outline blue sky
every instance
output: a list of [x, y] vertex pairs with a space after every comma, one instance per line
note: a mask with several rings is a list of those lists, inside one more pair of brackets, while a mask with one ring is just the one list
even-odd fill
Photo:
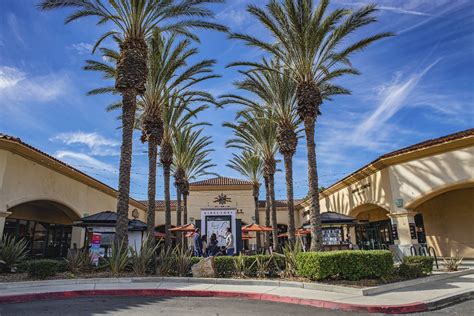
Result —
[[[352, 39], [378, 31], [394, 31], [397, 36], [379, 42], [353, 58], [353, 64], [362, 72], [361, 76], [342, 79], [339, 83], [352, 90], [353, 95], [340, 97], [323, 105], [316, 132], [320, 185], [327, 186], [385, 153], [418, 142], [473, 127], [474, 107], [474, 1], [426, 0], [385, 1], [379, 0], [379, 23], [366, 28]], [[34, 0], [1, 0], [0, 5], [0, 132], [19, 137], [24, 141], [80, 169], [113, 187], [117, 186], [120, 141], [121, 135], [115, 113], [106, 112], [105, 107], [114, 99], [109, 96], [86, 96], [86, 91], [105, 84], [97, 74], [86, 72], [81, 69], [86, 59], [100, 59], [98, 55], [91, 55], [90, 46], [107, 28], [96, 28], [94, 18], [63, 25], [66, 11], [44, 12], [37, 11]], [[262, 56], [260, 52], [228, 39], [224, 34], [200, 30], [199, 58], [217, 58], [215, 70], [222, 78], [207, 82], [203, 87], [217, 96], [235, 91], [232, 83], [239, 78], [237, 70], [224, 68], [227, 64], [236, 60], [259, 60]], [[233, 150], [225, 148], [225, 141], [231, 137], [231, 132], [222, 127], [223, 121], [233, 121], [237, 107], [230, 106], [223, 109], [208, 109], [199, 118], [213, 124], [205, 133], [213, 137], [215, 151], [212, 157], [218, 167], [212, 170], [224, 176], [240, 177], [225, 165]], [[245, 10], [247, 4], [256, 1], [234, 0], [222, 5], [213, 6], [218, 21], [227, 25], [234, 31], [251, 33], [262, 38], [268, 38], [266, 30], [249, 17]], [[139, 133], [135, 134], [131, 194], [135, 199], [146, 199], [147, 159], [144, 146], [138, 141]], [[304, 197], [307, 191], [305, 143], [301, 140], [294, 161], [295, 197]], [[284, 174], [276, 174], [276, 198], [285, 198]], [[343, 6], [356, 8], [370, 1], [334, 0], [331, 7]], [[157, 199], [163, 199], [161, 172], [158, 178]]]

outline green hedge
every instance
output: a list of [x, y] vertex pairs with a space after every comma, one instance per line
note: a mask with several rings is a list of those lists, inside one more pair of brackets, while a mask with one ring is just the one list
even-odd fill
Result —
[[27, 268], [28, 276], [39, 279], [44, 279], [48, 277], [55, 276], [60, 268], [60, 262], [56, 260], [46, 259], [41, 259], [39, 260], [33, 260], [28, 263]]
[[[226, 278], [231, 277], [235, 274], [235, 270], [234, 257], [230, 256], [215, 256], [214, 259], [216, 273], [216, 277], [221, 277]], [[245, 264], [247, 268], [247, 275], [250, 277], [257, 275], [257, 265], [254, 263], [257, 257], [261, 258], [265, 260], [269, 260], [271, 255], [256, 255], [254, 256], [245, 256]], [[268, 272], [270, 277], [276, 276], [285, 266], [284, 257], [274, 256]], [[202, 258], [193, 257], [192, 264], [199, 262]]]
[[423, 269], [421, 264], [417, 263], [401, 263], [397, 268], [395, 271], [396, 274], [405, 279], [413, 279], [418, 278], [424, 275]]
[[391, 251], [379, 250], [370, 251], [358, 250], [349, 250], [345, 251], [317, 252], [306, 252], [297, 254], [297, 273], [301, 276], [314, 280], [321, 280], [333, 278], [349, 280], [358, 280], [370, 278], [380, 278], [387, 277], [393, 270], [393, 257]]
[[429, 256], [405, 256], [403, 259], [403, 263], [410, 264], [419, 264], [421, 267], [422, 272], [427, 275], [432, 273], [433, 268], [434, 258]]

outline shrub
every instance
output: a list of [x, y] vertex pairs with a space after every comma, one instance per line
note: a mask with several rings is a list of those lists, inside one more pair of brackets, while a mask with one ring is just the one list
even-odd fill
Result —
[[282, 258], [280, 259], [284, 261], [284, 268], [282, 272], [282, 277], [295, 277], [297, 274], [297, 259], [296, 259], [298, 254], [301, 253], [301, 247], [300, 243], [294, 243], [293, 245], [290, 243], [288, 243], [284, 246], [283, 251], [283, 255], [278, 254], [277, 253], [275, 258]]
[[129, 264], [128, 252], [128, 248], [124, 246], [126, 244], [122, 241], [118, 246], [115, 242], [112, 244], [111, 255], [107, 260], [108, 265], [113, 275], [117, 275], [125, 271], [125, 270]]
[[5, 235], [3, 239], [0, 242], [0, 261], [2, 261], [3, 269], [11, 272], [15, 272], [16, 264], [26, 259], [28, 252], [27, 248], [29, 243], [24, 239], [19, 239], [14, 236], [9, 235]]
[[346, 251], [318, 252], [311, 252], [299, 253], [296, 258], [297, 262], [297, 269], [298, 275], [314, 280], [322, 280], [331, 278], [335, 278], [349, 280], [359, 280], [367, 278], [383, 278], [388, 276], [393, 270], [393, 257], [391, 252], [383, 250], [367, 251], [362, 251], [348, 250]]
[[59, 264], [57, 260], [47, 259], [42, 259], [38, 260], [33, 260], [28, 262], [27, 268], [28, 276], [33, 278], [40, 279], [45, 279], [49, 277], [55, 276], [58, 271]]
[[88, 249], [84, 249], [80, 250], [70, 250], [65, 261], [67, 271], [76, 274], [83, 271], [90, 269], [92, 266], [92, 262], [90, 254], [87, 250]]
[[179, 277], [180, 276], [185, 276], [189, 274], [191, 266], [192, 260], [191, 261], [192, 256], [192, 252], [190, 250], [184, 249], [186, 248], [178, 244], [174, 250], [173, 255], [174, 253], [174, 263], [175, 269]]
[[427, 275], [432, 273], [433, 268], [434, 258], [430, 256], [405, 256], [403, 259], [403, 263], [410, 264], [419, 264], [421, 267], [422, 272]]
[[200, 257], [192, 257], [191, 260], [191, 266], [196, 264], [200, 262], [202, 258]]
[[274, 264], [273, 258], [274, 259], [273, 255], [270, 256], [258, 255], [256, 257], [255, 255], [254, 263], [256, 267], [256, 276], [259, 278], [264, 278], [268, 276], [272, 275], [272, 266], [276, 266]]
[[156, 251], [160, 245], [152, 238], [148, 238], [141, 243], [140, 251], [137, 251], [136, 247], [130, 247], [130, 252], [131, 254], [130, 261], [133, 272], [138, 275], [145, 275], [148, 270], [149, 272], [151, 267], [156, 256]]
[[447, 271], [458, 271], [458, 268], [461, 263], [462, 263], [463, 259], [463, 257], [460, 258], [456, 257], [451, 257], [447, 258], [443, 258], [444, 264]]
[[157, 258], [156, 271], [159, 275], [164, 276], [172, 275], [174, 271], [174, 258], [173, 249], [170, 247], [165, 247], [160, 249]]
[[235, 270], [234, 261], [233, 257], [229, 256], [216, 256], [215, 259], [215, 265], [216, 275], [219, 277], [230, 277], [235, 274]]
[[405, 279], [413, 279], [418, 278], [424, 275], [423, 268], [422, 264], [418, 263], [407, 263], [403, 262], [399, 266], [395, 271], [396, 274]]
[[[284, 270], [285, 262], [283, 257], [279, 257], [268, 255], [256, 255], [254, 256], [241, 256], [245, 263], [245, 275], [254, 277], [262, 274], [263, 268], [267, 268], [265, 274], [272, 277], [278, 275], [283, 268]], [[217, 277], [230, 277], [236, 274], [235, 257], [225, 256], [215, 256], [215, 268]], [[260, 264], [260, 270], [258, 264], [256, 261], [258, 260]], [[264, 265], [267, 261], [268, 265]]]

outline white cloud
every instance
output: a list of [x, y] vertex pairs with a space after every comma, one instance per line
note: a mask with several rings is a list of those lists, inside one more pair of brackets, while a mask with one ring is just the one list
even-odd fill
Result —
[[81, 43], [76, 43], [71, 45], [66, 48], [74, 50], [79, 54], [81, 55], [88, 54], [92, 54], [93, 45], [89, 43], [79, 42]]
[[12, 13], [8, 13], [7, 16], [7, 23], [13, 35], [14, 35], [18, 42], [24, 45], [24, 41], [21, 35], [19, 29], [19, 25], [16, 16]]
[[55, 157], [65, 162], [78, 168], [87, 171], [91, 171], [87, 168], [95, 170], [98, 173], [106, 172], [109, 173], [115, 173], [118, 171], [114, 167], [110, 165], [83, 153], [74, 152], [70, 151], [59, 151], [55, 153]]
[[70, 81], [67, 75], [60, 73], [55, 73], [39, 76], [32, 76], [17, 68], [5, 66], [0, 66], [0, 99], [12, 103], [24, 101], [38, 101], [43, 102], [53, 100], [62, 95], [68, 94]]
[[217, 14], [217, 18], [224, 21], [228, 24], [235, 26], [240, 26], [245, 22], [248, 17], [247, 13], [246, 13], [245, 9], [231, 9], [229, 10], [225, 10]]
[[353, 136], [354, 141], [359, 142], [365, 139], [372, 138], [374, 133], [380, 133], [387, 121], [405, 106], [407, 105], [406, 101], [407, 97], [411, 94], [425, 74], [438, 63], [442, 59], [438, 59], [429, 65], [421, 72], [412, 74], [406, 81], [400, 82], [401, 75], [398, 72], [395, 82], [387, 86], [385, 85], [378, 89], [381, 97], [380, 103], [372, 114], [358, 126]]
[[120, 154], [116, 148], [121, 144], [118, 141], [111, 139], [105, 137], [95, 132], [89, 133], [79, 131], [75, 132], [61, 133], [50, 139], [50, 140], [55, 141], [60, 141], [67, 145], [84, 145], [90, 150], [90, 154], [94, 156], [115, 156]]

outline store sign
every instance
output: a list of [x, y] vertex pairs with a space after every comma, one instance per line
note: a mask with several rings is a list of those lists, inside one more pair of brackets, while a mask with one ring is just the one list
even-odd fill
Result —
[[360, 194], [365, 190], [370, 187], [371, 187], [371, 183], [367, 183], [367, 184], [360, 185], [353, 189], [352, 192], [353, 194], [357, 193]]
[[417, 239], [416, 226], [416, 224], [414, 223], [409, 223], [410, 233], [411, 239], [413, 240]]
[[399, 240], [398, 232], [397, 228], [397, 224], [392, 224], [391, 227], [392, 239], [395, 240]]
[[98, 266], [100, 255], [101, 233], [93, 233], [92, 236], [90, 251], [91, 259], [93, 265]]

